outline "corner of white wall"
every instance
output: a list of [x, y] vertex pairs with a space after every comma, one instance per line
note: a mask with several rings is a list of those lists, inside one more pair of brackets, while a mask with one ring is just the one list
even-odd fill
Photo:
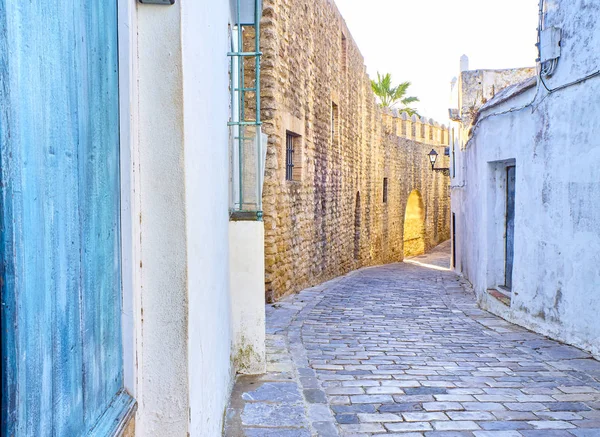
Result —
[[138, 118], [132, 129], [137, 135], [138, 164], [135, 168], [139, 194], [138, 201], [139, 245], [139, 275], [137, 284], [141, 305], [138, 322], [141, 327], [137, 340], [137, 389], [138, 413], [136, 419], [136, 436], [159, 435], [184, 436], [189, 432], [188, 335], [188, 275], [186, 222], [184, 150], [182, 50], [181, 37], [181, 7], [179, 1], [175, 6], [136, 5], [136, 26], [137, 50], [135, 54], [137, 98], [133, 108]]
[[265, 333], [264, 272], [264, 223], [260, 221], [230, 221], [229, 245], [230, 249], [230, 292], [232, 304], [232, 319], [233, 343], [232, 358], [237, 372], [243, 374], [258, 374], [266, 372]]
[[187, 245], [189, 322], [188, 327], [189, 433], [190, 437], [221, 437], [225, 412], [234, 380], [234, 373], [231, 354], [232, 341], [229, 251], [229, 132], [228, 124], [231, 98], [229, 88], [229, 25], [230, 5], [229, 1], [180, 1], [182, 26], [181, 37], [182, 51], [185, 182]]

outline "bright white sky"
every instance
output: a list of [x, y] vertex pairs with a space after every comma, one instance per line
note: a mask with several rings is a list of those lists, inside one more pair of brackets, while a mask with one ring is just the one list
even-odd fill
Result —
[[536, 55], [536, 32], [538, 17], [538, 0], [335, 0], [364, 58], [370, 78], [375, 78], [377, 72], [391, 73], [394, 83], [412, 81], [408, 94], [418, 96], [422, 102], [415, 104], [421, 115], [433, 118], [442, 124], [447, 124], [451, 79], [459, 74], [460, 58], [463, 53], [470, 57], [470, 69], [495, 69], [534, 66]]

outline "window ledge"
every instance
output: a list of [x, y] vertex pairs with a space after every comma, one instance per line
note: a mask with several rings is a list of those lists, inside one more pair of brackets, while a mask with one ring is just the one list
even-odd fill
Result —
[[230, 211], [230, 221], [263, 221], [263, 211], [239, 211]]

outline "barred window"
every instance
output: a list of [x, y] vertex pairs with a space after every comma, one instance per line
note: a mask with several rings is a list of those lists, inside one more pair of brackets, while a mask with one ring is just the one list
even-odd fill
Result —
[[289, 131], [286, 131], [286, 149], [285, 171], [286, 180], [291, 181], [297, 181], [301, 180], [301, 138], [299, 135]]

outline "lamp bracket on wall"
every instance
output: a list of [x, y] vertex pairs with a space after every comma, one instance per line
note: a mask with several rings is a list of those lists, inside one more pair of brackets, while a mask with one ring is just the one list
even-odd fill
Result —
[[446, 176], [450, 176], [450, 169], [448, 168], [432, 168], [433, 171], [441, 171]]
[[427, 155], [430, 161], [431, 165], [432, 171], [439, 171], [443, 172], [444, 175], [449, 176], [450, 176], [450, 169], [448, 168], [435, 168], [435, 163], [437, 159], [438, 155], [438, 153], [434, 150], [436, 149], [432, 149], [430, 153]]

